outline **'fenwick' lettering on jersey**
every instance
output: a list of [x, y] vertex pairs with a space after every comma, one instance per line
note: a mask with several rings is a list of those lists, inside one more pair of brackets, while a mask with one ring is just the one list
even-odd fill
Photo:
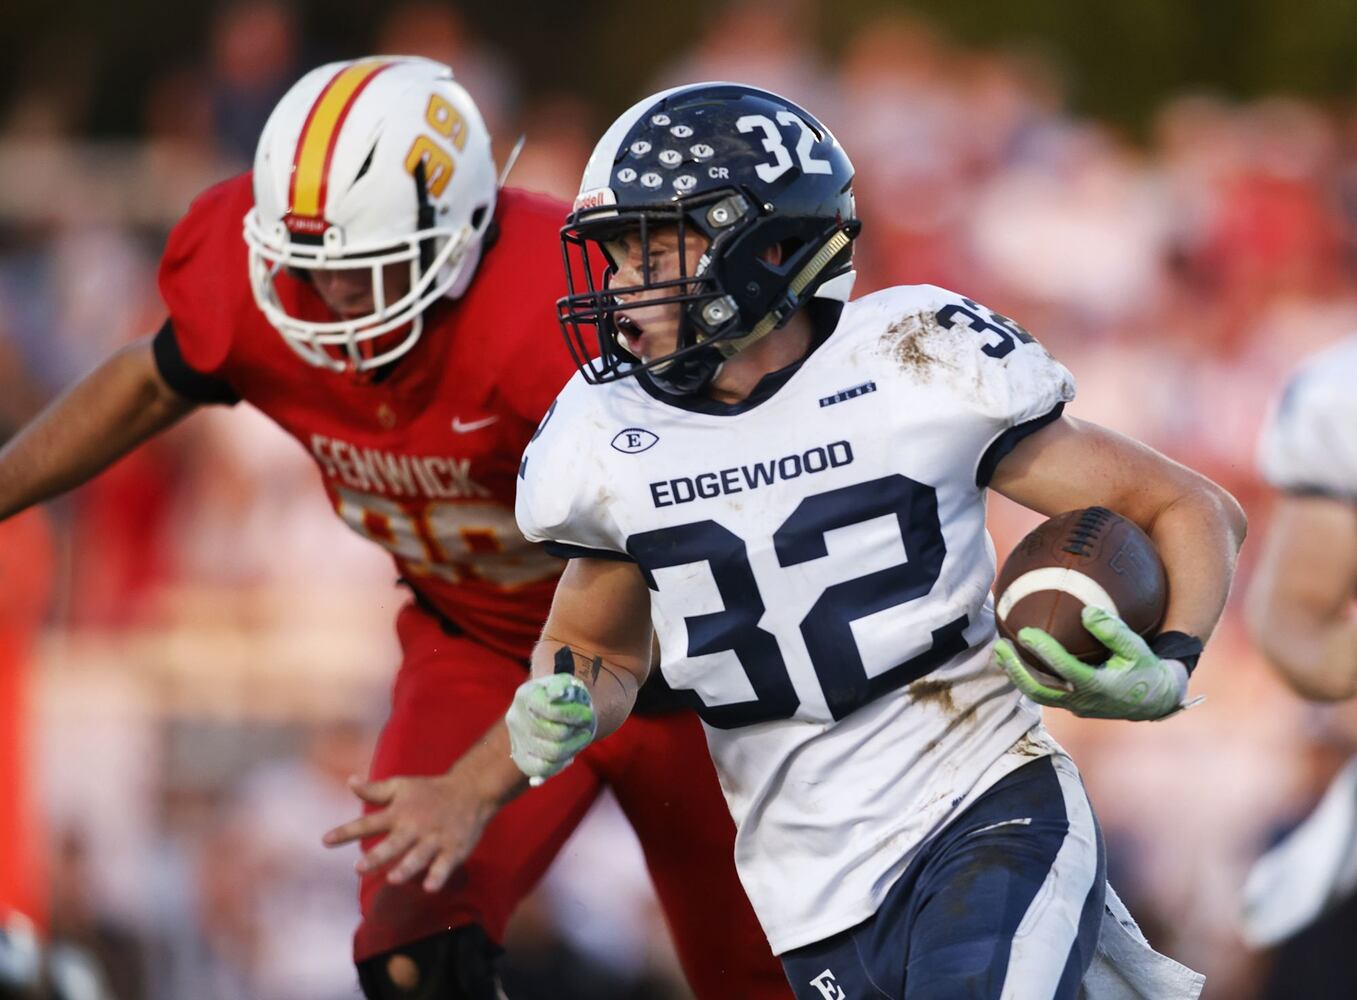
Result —
[[340, 481], [354, 489], [399, 497], [422, 497], [428, 499], [460, 499], [472, 497], [488, 498], [493, 495], [489, 489], [473, 480], [470, 474], [471, 458], [400, 454], [373, 448], [362, 448], [350, 442], [312, 434], [309, 448], [326, 476]]
[[[200, 196], [171, 234], [161, 267], [160, 286], [170, 313], [169, 335], [182, 364], [195, 374], [228, 386], [290, 433], [317, 462], [336, 513], [348, 527], [392, 554], [399, 573], [439, 612], [475, 639], [507, 655], [525, 660], [545, 618], [562, 563], [522, 537], [513, 519], [513, 505], [520, 455], [551, 401], [574, 369], [551, 316], [551, 305], [564, 291], [557, 236], [566, 206], [539, 196], [504, 189], [496, 207], [499, 241], [485, 254], [464, 297], [430, 307], [420, 341], [384, 378], [362, 380], [308, 365], [296, 356], [256, 307], [250, 290], [241, 221], [253, 202], [249, 175], [223, 182]], [[323, 320], [323, 306], [304, 283], [279, 279], [291, 313]]]
[[[737, 830], [736, 855], [741, 877], [776, 953], [821, 940], [869, 917], [919, 845], [1007, 772], [1051, 750], [1039, 730], [1039, 715], [992, 662], [994, 556], [985, 531], [985, 485], [996, 461], [1020, 437], [1056, 418], [1074, 390], [1072, 376], [1037, 343], [1018, 337], [983, 307], [940, 288], [894, 288], [847, 304], [836, 330], [793, 370], [776, 375], [739, 407], [723, 407], [708, 400], [679, 405], [632, 378], [591, 386], [579, 375], [559, 394], [553, 416], [529, 445], [515, 513], [526, 537], [635, 561], [651, 591], [651, 611], [668, 685], [693, 692]], [[620, 428], [647, 429], [654, 446], [627, 452], [611, 445]]]
[[751, 490], [782, 480], [793, 479], [803, 474], [811, 475], [848, 464], [854, 460], [850, 442], [841, 440], [788, 455], [743, 466], [650, 483], [649, 487], [654, 506], [661, 507]]

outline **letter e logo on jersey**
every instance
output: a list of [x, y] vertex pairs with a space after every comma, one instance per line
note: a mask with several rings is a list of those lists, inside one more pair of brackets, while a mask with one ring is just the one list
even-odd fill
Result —
[[826, 969], [810, 981], [810, 985], [816, 988], [826, 1000], [846, 1000], [846, 995], [844, 991], [837, 983], [831, 970]]
[[646, 451], [659, 441], [658, 436], [651, 431], [639, 428], [626, 428], [618, 433], [612, 440], [611, 445], [614, 449], [624, 453], [633, 454]]

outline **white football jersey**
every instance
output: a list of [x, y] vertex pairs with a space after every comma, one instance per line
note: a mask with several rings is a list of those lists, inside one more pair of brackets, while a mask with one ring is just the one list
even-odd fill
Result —
[[1357, 501], [1357, 378], [1357, 336], [1353, 336], [1315, 355], [1292, 377], [1266, 424], [1259, 448], [1259, 461], [1265, 478], [1279, 490], [1296, 493], [1316, 493]]
[[835, 331], [798, 365], [766, 377], [749, 399], [736, 406], [667, 396], [637, 377], [591, 387], [579, 375], [565, 387], [524, 455], [516, 512], [524, 535], [560, 553], [634, 559], [646, 575], [667, 684], [694, 696], [737, 829], [736, 864], [775, 953], [821, 940], [870, 916], [920, 845], [1000, 777], [1050, 748], [1038, 730], [1039, 714], [992, 662], [994, 550], [985, 528], [985, 488], [994, 464], [1021, 435], [1055, 417], [1075, 392], [1071, 374], [1015, 324], [968, 299], [932, 286], [892, 288], [848, 304]]

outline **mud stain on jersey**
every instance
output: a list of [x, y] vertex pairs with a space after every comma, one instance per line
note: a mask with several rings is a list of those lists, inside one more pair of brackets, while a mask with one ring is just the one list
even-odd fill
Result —
[[902, 370], [909, 372], [922, 381], [928, 381], [938, 369], [955, 370], [955, 366], [937, 349], [943, 345], [937, 342], [944, 338], [953, 338], [953, 333], [939, 324], [934, 313], [916, 313], [897, 320], [888, 326], [881, 338], [880, 345], [885, 352], [896, 361]]
[[1005, 688], [997, 687], [962, 709], [958, 709], [953, 696], [953, 682], [927, 678], [916, 681], [907, 687], [907, 691], [918, 704], [936, 704], [949, 719], [943, 731], [924, 745], [921, 755], [926, 755], [937, 749], [947, 737], [959, 727], [972, 722], [979, 712], [982, 706], [991, 701], [1005, 696]]
[[943, 739], [955, 730], [959, 725], [963, 724], [977, 713], [981, 703], [973, 704], [960, 713], [956, 712], [955, 706], [952, 702], [949, 693], [947, 702], [943, 707], [944, 712], [954, 716], [945, 729], [943, 733], [929, 741], [924, 747], [922, 753], [927, 754], [937, 749]]
[[912, 698], [919, 704], [932, 704], [937, 706], [945, 713], [950, 716], [955, 716], [957, 710], [952, 694], [952, 681], [921, 679], [910, 684], [907, 689]]
[[1010, 749], [1008, 753], [1018, 756], [1036, 758], [1050, 755], [1050, 750], [1034, 739], [1028, 732], [1022, 736]]

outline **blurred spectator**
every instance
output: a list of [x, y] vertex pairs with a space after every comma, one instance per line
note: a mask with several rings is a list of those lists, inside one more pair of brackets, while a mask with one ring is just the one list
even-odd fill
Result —
[[572, 203], [579, 188], [581, 176], [596, 139], [591, 110], [580, 98], [559, 94], [536, 101], [526, 110], [522, 127], [526, 142], [511, 175], [513, 185], [526, 190], [549, 194]]
[[683, 54], [661, 71], [647, 91], [699, 81], [737, 81], [769, 89], [811, 109], [829, 108], [831, 93], [830, 84], [810, 35], [816, 19], [816, 0], [735, 0], [717, 10], [691, 52]]
[[507, 994], [515, 998], [550, 998], [554, 1000], [681, 1000], [691, 996], [682, 984], [681, 974], [651, 887], [641, 848], [611, 793], [605, 791], [569, 839], [544, 878], [539, 890], [519, 909], [510, 928], [503, 965], [503, 982]]
[[277, 101], [300, 74], [297, 26], [291, 8], [278, 0], [236, 0], [220, 8], [214, 16], [210, 34], [211, 100], [215, 128], [223, 153], [243, 166], [252, 162], [256, 144], [267, 119]]
[[68, 942], [46, 942], [36, 926], [21, 913], [0, 908], [0, 1000], [120, 1000], [111, 991], [101, 969], [90, 955]]
[[101, 909], [96, 899], [89, 861], [89, 846], [83, 834], [73, 829], [65, 829], [56, 837], [56, 848], [50, 865], [51, 883], [51, 956], [59, 962], [67, 954], [67, 961], [76, 962], [87, 971], [83, 974], [107, 982], [107, 992], [111, 997], [126, 998], [142, 996], [145, 988], [144, 945], [137, 933], [117, 918]]
[[901, 283], [960, 284], [967, 271], [962, 234], [968, 188], [966, 137], [968, 128], [960, 93], [947, 82], [960, 58], [947, 39], [929, 23], [908, 15], [894, 14], [866, 22], [851, 38], [843, 56], [836, 116], [825, 110], [825, 119], [852, 157], [858, 172], [854, 184], [860, 213], [873, 221], [862, 234], [862, 292]]
[[97, 61], [92, 39], [72, 32], [62, 37], [50, 37], [31, 48], [21, 69], [17, 85], [0, 110], [0, 133], [18, 136], [30, 141], [57, 139], [77, 134], [86, 123], [92, 100]]
[[1058, 308], [1085, 335], [1153, 315], [1163, 288], [1163, 262], [1168, 230], [1166, 217], [1134, 155], [1107, 130], [1086, 126], [1048, 134], [1041, 148], [1031, 148], [1022, 164], [998, 173], [977, 190], [968, 210], [972, 256], [1002, 292], [1039, 306]]
[[201, 876], [213, 887], [210, 893], [216, 904], [208, 914], [208, 932], [241, 962], [246, 994], [254, 1000], [351, 1000], [356, 983], [352, 967], [345, 961], [358, 920], [358, 904], [351, 877], [355, 852], [328, 850], [320, 844], [319, 833], [350, 818], [353, 810], [347, 777], [364, 774], [371, 754], [372, 732], [358, 720], [320, 721], [308, 732], [302, 755], [259, 766], [231, 794], [213, 850], [202, 858]]
[[431, 0], [410, 0], [391, 8], [378, 28], [373, 51], [386, 54], [423, 56], [450, 65], [458, 82], [472, 94], [493, 138], [497, 162], [502, 162], [515, 137], [508, 134], [518, 103], [517, 83], [504, 58], [475, 37], [456, 6]]

